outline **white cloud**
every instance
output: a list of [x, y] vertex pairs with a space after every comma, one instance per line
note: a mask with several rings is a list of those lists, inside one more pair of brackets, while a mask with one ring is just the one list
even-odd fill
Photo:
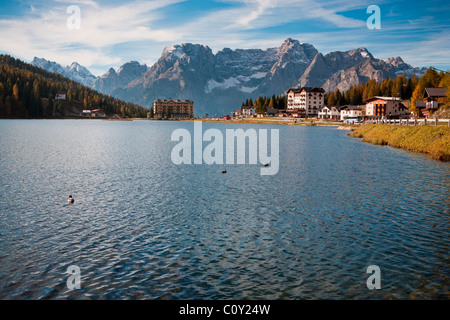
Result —
[[[271, 37], [263, 37], [259, 29], [304, 19], [323, 19], [337, 26], [356, 27], [362, 22], [336, 14], [336, 10], [345, 10], [356, 7], [350, 2], [344, 6], [327, 2], [325, 6], [313, 0], [225, 0], [234, 5], [230, 8], [213, 10], [191, 20], [187, 17], [187, 22], [177, 21], [172, 25], [160, 29], [152, 28], [158, 19], [170, 19], [170, 15], [165, 17], [157, 10], [182, 1], [178, 0], [146, 1], [134, 1], [124, 4], [116, 5], [100, 4], [93, 0], [55, 0], [52, 5], [38, 9], [31, 15], [26, 15], [20, 19], [10, 19], [0, 20], [1, 40], [3, 50], [29, 60], [36, 56], [40, 56], [65, 64], [76, 61], [89, 67], [103, 65], [106, 70], [108, 64], [124, 62], [116, 48], [124, 50], [128, 45], [132, 47], [138, 43], [141, 52], [136, 52], [135, 60], [140, 59], [155, 62], [165, 45], [171, 43], [188, 42], [201, 43], [209, 46], [217, 51], [224, 47], [241, 48], [249, 48], [256, 45], [260, 48], [279, 46], [286, 36], [275, 35]], [[81, 29], [70, 30], [66, 27], [67, 5], [79, 5], [81, 9]], [[151, 49], [145, 49], [142, 43], [146, 43]], [[152, 47], [156, 44], [159, 46], [158, 50]], [[306, 11], [305, 8], [314, 8]]]
[[337, 2], [331, 1], [303, 0], [225, 0], [222, 2], [238, 3], [242, 4], [241, 8], [229, 10], [230, 18], [239, 26], [254, 28], [266, 27], [294, 21], [309, 20], [317, 20], [331, 23], [337, 27], [346, 28], [352, 28], [359, 27], [366, 21], [346, 17], [338, 13], [367, 7], [364, 0], [356, 2], [344, 1]]
[[86, 5], [91, 6], [95, 8], [99, 8], [99, 6], [95, 1], [91, 0], [54, 0], [55, 2], [60, 3], [65, 3], [68, 5]]
[[[439, 27], [434, 25], [429, 13], [410, 22], [400, 21], [387, 24], [382, 21], [382, 30], [370, 31], [365, 27], [367, 15], [365, 8], [372, 3], [368, 0], [361, 1], [313, 0], [221, 0], [229, 5], [203, 11], [198, 7], [192, 18], [189, 11], [182, 19], [172, 18], [170, 6], [185, 0], [132, 1], [118, 4], [104, 3], [99, 0], [54, 0], [51, 4], [27, 6], [27, 12], [20, 17], [3, 18], [0, 22], [0, 36], [1, 50], [23, 59], [30, 60], [35, 56], [42, 57], [65, 64], [77, 61], [98, 75], [131, 59], [146, 63], [150, 66], [158, 59], [164, 47], [172, 43], [192, 42], [207, 45], [215, 52], [224, 48], [257, 48], [264, 49], [278, 46], [288, 37], [311, 43], [322, 53], [339, 50], [347, 50], [357, 47], [367, 47], [377, 58], [379, 54], [402, 55], [406, 62], [420, 65], [441, 62], [447, 55], [443, 53], [449, 47], [433, 40]], [[81, 29], [69, 30], [66, 26], [67, 6], [77, 4], [81, 9]], [[300, 26], [310, 22], [324, 24], [322, 31], [282, 31], [282, 26], [294, 22]], [[346, 12], [361, 10], [361, 18], [350, 18]], [[413, 40], [411, 30], [428, 31]], [[435, 47], [431, 52], [421, 48], [425, 45]], [[277, 28], [277, 32], [266, 32], [271, 27]], [[383, 4], [386, 0], [379, 0], [377, 4]], [[408, 42], [408, 49], [403, 43]]]
[[81, 29], [70, 30], [66, 25], [66, 21], [69, 16], [66, 12], [67, 6], [63, 5], [66, 1], [57, 0], [55, 4], [46, 8], [36, 8], [34, 13], [19, 19], [6, 19], [0, 20], [0, 28], [1, 32], [0, 39], [3, 51], [16, 55], [23, 59], [30, 60], [35, 56], [39, 56], [54, 60], [62, 64], [69, 64], [74, 61], [87, 66], [98, 64], [105, 65], [120, 61], [120, 57], [110, 50], [114, 45], [139, 41], [160, 41], [164, 39], [175, 41], [180, 40], [179, 35], [169, 30], [161, 30], [150, 28], [151, 23], [160, 17], [155, 11], [161, 8], [181, 1], [179, 0], [147, 1], [135, 1], [117, 6], [99, 5], [93, 1], [88, 0], [70, 1], [71, 4], [76, 3], [81, 6]]

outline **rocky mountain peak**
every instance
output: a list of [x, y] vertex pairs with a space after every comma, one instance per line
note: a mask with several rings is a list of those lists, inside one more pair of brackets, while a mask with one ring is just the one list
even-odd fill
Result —
[[130, 77], [136, 77], [141, 75], [148, 70], [148, 68], [146, 64], [142, 65], [138, 62], [136, 61], [130, 61], [121, 66], [116, 73], [120, 76]]
[[127, 86], [133, 80], [138, 78], [144, 74], [148, 69], [147, 65], [142, 65], [136, 61], [131, 61], [122, 65], [116, 73], [115, 68], [110, 68], [105, 74], [95, 80], [93, 84], [93, 88], [103, 93], [107, 94], [111, 94], [115, 90], [119, 88], [123, 88]]
[[395, 57], [391, 57], [387, 59], [386, 58], [386, 63], [390, 64], [396, 67], [399, 67], [401, 65], [405, 64], [405, 63], [401, 57], [397, 56], [398, 57], [393, 58]]
[[347, 51], [348, 55], [351, 56], [355, 55], [359, 55], [363, 58], [374, 59], [373, 55], [365, 48], [357, 48], [359, 49], [355, 49]]
[[31, 64], [35, 66], [46, 70], [50, 72], [54, 72], [62, 75], [68, 78], [78, 82], [86, 86], [92, 87], [94, 79], [96, 78], [88, 69], [78, 63], [79, 62], [74, 62], [69, 66], [64, 67], [58, 63], [41, 58], [34, 57]]
[[114, 75], [118, 75], [117, 74], [114, 68], [111, 67], [105, 74], [101, 76], [102, 78], [109, 77]]
[[312, 60], [314, 57], [318, 52], [316, 48], [312, 45], [308, 43], [301, 43], [297, 40], [291, 39], [292, 38], [287, 38], [279, 48], [278, 50], [280, 56], [290, 53], [299, 57], [306, 60]]
[[200, 56], [205, 54], [212, 54], [212, 50], [208, 46], [204, 46], [199, 44], [185, 43], [179, 45], [170, 45], [165, 47], [162, 54], [161, 58], [172, 60], [177, 60], [183, 57], [187, 57], [187, 56], [191, 57]]
[[182, 56], [183, 52], [182, 47], [179, 45], [169, 45], [165, 47], [162, 54], [162, 57], [175, 57], [179, 58]]
[[300, 46], [300, 42], [291, 38], [287, 38], [280, 47], [280, 51], [286, 51], [295, 47], [296, 47]]
[[81, 65], [77, 62], [73, 62], [68, 68], [68, 72], [71, 72], [76, 73], [81, 76], [87, 78], [95, 79], [95, 76], [85, 67]]

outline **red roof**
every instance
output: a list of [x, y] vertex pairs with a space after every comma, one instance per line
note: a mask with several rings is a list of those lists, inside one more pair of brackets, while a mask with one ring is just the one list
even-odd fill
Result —
[[398, 97], [387, 97], [379, 96], [375, 96], [370, 98], [369, 98], [364, 101], [366, 103], [376, 100], [393, 101], [401, 101], [402, 99]]

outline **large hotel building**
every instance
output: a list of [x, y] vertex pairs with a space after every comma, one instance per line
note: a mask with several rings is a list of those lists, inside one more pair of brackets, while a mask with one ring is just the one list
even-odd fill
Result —
[[287, 109], [287, 113], [295, 113], [301, 116], [317, 116], [319, 111], [324, 105], [324, 97], [325, 93], [324, 89], [320, 88], [303, 87], [303, 88], [294, 89], [292, 88], [287, 91], [288, 98]]
[[169, 113], [170, 118], [177, 119], [191, 119], [194, 117], [193, 112], [193, 101], [189, 100], [173, 99], [175, 100], [169, 99], [158, 99], [153, 102], [153, 108], [154, 118], [159, 119], [165, 118]]

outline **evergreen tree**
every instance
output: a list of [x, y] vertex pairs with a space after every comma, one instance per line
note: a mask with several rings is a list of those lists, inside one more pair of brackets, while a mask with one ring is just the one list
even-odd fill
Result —
[[275, 107], [275, 99], [276, 98], [272, 97], [269, 102], [268, 107], [269, 108], [270, 108], [274, 109]]
[[19, 90], [19, 86], [17, 82], [16, 82], [13, 87], [13, 96], [16, 101], [19, 101], [20, 97]]
[[425, 88], [430, 87], [438, 87], [440, 82], [443, 75], [440, 75], [437, 71], [430, 67], [425, 73], [419, 80], [412, 94], [411, 99], [411, 111], [417, 114], [416, 101], [419, 101], [423, 99], [423, 95]]
[[360, 97], [359, 97], [357, 92], [356, 85], [354, 85], [349, 91], [349, 96], [348, 100], [349, 104], [353, 105], [357, 105], [360, 104]]
[[49, 94], [48, 97], [48, 103], [45, 109], [44, 115], [45, 117], [49, 117], [52, 116], [52, 112], [54, 107], [54, 103], [52, 94]]
[[334, 92], [334, 97], [336, 105], [340, 106], [343, 101], [341, 100], [343, 100], [341, 96], [341, 93], [337, 87]]
[[335, 96], [333, 92], [329, 92], [331, 93], [328, 93], [327, 105], [334, 106], [332, 105], [336, 105], [336, 101]]
[[255, 102], [256, 112], [257, 113], [263, 113], [263, 106], [264, 102], [262, 97], [258, 97]]
[[42, 115], [41, 111], [42, 109], [40, 95], [40, 84], [38, 80], [35, 80], [33, 83], [31, 106], [31, 117], [39, 117]]
[[13, 101], [12, 97], [8, 95], [5, 100], [5, 118], [10, 118], [12, 117], [12, 113]]

